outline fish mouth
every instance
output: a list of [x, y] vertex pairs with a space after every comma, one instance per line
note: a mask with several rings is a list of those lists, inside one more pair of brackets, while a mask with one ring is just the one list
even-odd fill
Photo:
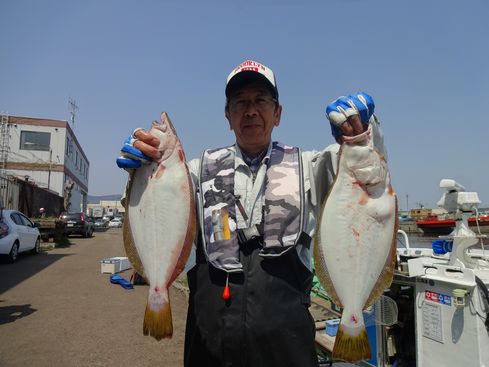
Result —
[[364, 141], [371, 138], [372, 128], [370, 124], [368, 128], [365, 132], [354, 136], [349, 136], [343, 135], [343, 139], [346, 144], [356, 144]]
[[155, 128], [165, 133], [173, 134], [173, 135], [177, 136], [177, 134], [172, 122], [171, 121], [169, 116], [167, 112], [162, 112], [160, 115], [160, 121], [154, 121], [152, 125]]

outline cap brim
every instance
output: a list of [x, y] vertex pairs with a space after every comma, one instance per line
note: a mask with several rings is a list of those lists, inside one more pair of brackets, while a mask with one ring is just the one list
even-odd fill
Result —
[[261, 82], [267, 86], [272, 94], [274, 98], [278, 98], [278, 91], [268, 79], [263, 75], [257, 72], [253, 71], [243, 71], [233, 76], [229, 81], [226, 86], [225, 92], [227, 99], [234, 93], [248, 84], [255, 82]]

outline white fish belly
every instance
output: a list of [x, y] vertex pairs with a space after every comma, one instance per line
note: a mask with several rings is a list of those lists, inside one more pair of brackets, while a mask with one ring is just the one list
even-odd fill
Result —
[[396, 221], [396, 200], [390, 184], [386, 163], [370, 145], [364, 146], [345, 146], [340, 157], [338, 176], [324, 206], [319, 225], [319, 243], [323, 257], [322, 261], [332, 284], [329, 284], [334, 290], [343, 306], [351, 310], [359, 311], [363, 309], [385, 266], [393, 243]]
[[395, 213], [395, 200], [393, 195], [384, 194], [377, 198], [371, 198], [363, 205], [359, 203], [365, 195], [363, 190], [346, 175], [338, 178], [325, 206], [321, 222], [321, 241], [324, 257], [325, 266], [330, 276], [334, 288], [344, 307], [356, 309], [362, 309], [365, 304], [383, 269], [392, 243], [395, 218], [388, 213]]
[[160, 178], [151, 177], [151, 173], [157, 165], [153, 164], [146, 167], [138, 169], [134, 178], [129, 203], [129, 218], [133, 240], [149, 283], [154, 286], [166, 286], [177, 264], [178, 259], [184, 245], [191, 210], [189, 181], [186, 170], [178, 165], [167, 167]]

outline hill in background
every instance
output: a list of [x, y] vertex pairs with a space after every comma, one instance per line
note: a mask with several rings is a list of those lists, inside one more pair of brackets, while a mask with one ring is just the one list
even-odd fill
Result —
[[100, 196], [88, 195], [87, 198], [87, 203], [90, 204], [97, 204], [101, 202], [99, 201], [121, 201], [119, 200], [123, 197], [122, 196], [121, 194], [113, 194], [111, 195], [104, 195]]

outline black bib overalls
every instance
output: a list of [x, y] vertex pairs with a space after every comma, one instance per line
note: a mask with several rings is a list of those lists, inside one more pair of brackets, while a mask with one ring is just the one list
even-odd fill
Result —
[[229, 274], [230, 299], [224, 300], [222, 296], [226, 281], [226, 273], [215, 268], [206, 262], [201, 242], [197, 248], [196, 266], [189, 271], [188, 278], [190, 293], [186, 332], [184, 362], [185, 367], [203, 366], [264, 367], [314, 367], [318, 366], [314, 343], [315, 335], [315, 326], [314, 321], [308, 310], [310, 303], [309, 294], [312, 282], [312, 274], [301, 262], [294, 248], [279, 257], [270, 259], [259, 256], [260, 240], [256, 239], [240, 245], [240, 260], [243, 265], [243, 272]]

